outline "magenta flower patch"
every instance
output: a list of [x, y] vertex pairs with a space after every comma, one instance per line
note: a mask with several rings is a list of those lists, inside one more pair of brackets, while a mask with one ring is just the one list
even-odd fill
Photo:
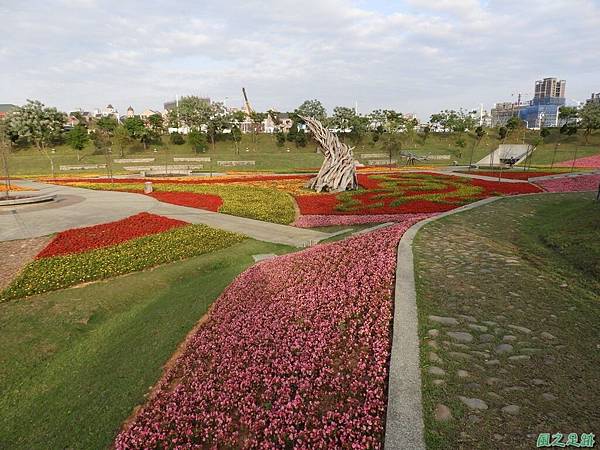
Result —
[[363, 215], [301, 215], [292, 225], [301, 228], [306, 228], [341, 225], [354, 225], [374, 223], [399, 222], [421, 220], [438, 214], [436, 213], [410, 213], [406, 214], [385, 214]]
[[571, 176], [566, 176], [540, 180], [536, 180], [535, 183], [542, 187], [545, 190], [549, 192], [563, 192], [586, 191], [592, 191], [598, 189], [600, 182], [600, 173], [596, 174]]
[[402, 235], [417, 219], [413, 219], [384, 229], [258, 263], [238, 276], [216, 301], [209, 317], [192, 338], [175, 364], [160, 383], [156, 392], [125, 431], [118, 436], [115, 443], [117, 449], [152, 448], [381, 448], [383, 440], [388, 366], [391, 344], [391, 326], [397, 245]]

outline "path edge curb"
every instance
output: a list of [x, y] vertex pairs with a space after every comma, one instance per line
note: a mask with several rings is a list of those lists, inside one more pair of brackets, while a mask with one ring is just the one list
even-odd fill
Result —
[[425, 450], [423, 411], [422, 410], [422, 392], [420, 364], [420, 350], [418, 332], [418, 319], [416, 299], [415, 272], [413, 261], [413, 240], [422, 227], [438, 219], [465, 211], [496, 201], [504, 197], [490, 197], [418, 222], [410, 227], [403, 235], [398, 245], [395, 287], [391, 353], [388, 383], [388, 396], [384, 448], [390, 450]]

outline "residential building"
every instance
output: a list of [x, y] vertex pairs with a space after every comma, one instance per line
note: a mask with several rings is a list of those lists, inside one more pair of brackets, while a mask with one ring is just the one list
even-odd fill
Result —
[[129, 106], [127, 110], [126, 115], [127, 118], [132, 117], [135, 115], [134, 110], [132, 106]]
[[559, 109], [566, 104], [565, 91], [566, 93], [566, 81], [553, 78], [544, 78], [546, 79], [536, 81], [534, 98], [524, 107], [519, 112], [519, 116], [526, 124], [527, 128], [533, 129], [537, 129], [545, 127], [554, 127], [558, 126]]
[[598, 93], [592, 93], [590, 99], [586, 100], [586, 104], [593, 103], [599, 103], [600, 105], [600, 92]]
[[555, 98], [564, 98], [566, 89], [566, 80], [559, 80], [556, 78], [545, 78], [542, 80], [537, 80], [535, 83], [535, 90], [534, 99], [539, 99], [548, 97]]
[[491, 110], [491, 114], [490, 121], [492, 127], [496, 127], [505, 126], [509, 119], [515, 116], [519, 116], [520, 111], [525, 106], [517, 102], [518, 103], [510, 102], [501, 102], [495, 104]]

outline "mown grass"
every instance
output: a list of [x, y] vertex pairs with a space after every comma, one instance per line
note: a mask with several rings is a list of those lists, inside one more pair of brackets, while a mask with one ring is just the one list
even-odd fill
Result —
[[[208, 156], [212, 158], [210, 163], [203, 163], [203, 172], [221, 172], [229, 170], [258, 171], [293, 172], [303, 169], [320, 167], [324, 157], [317, 152], [314, 143], [310, 143], [305, 147], [297, 147], [292, 143], [286, 142], [282, 148], [276, 146], [274, 135], [259, 135], [256, 141], [249, 135], [244, 134], [238, 154], [232, 141], [218, 141], [214, 150], [210, 147], [206, 152], [199, 155], [195, 154], [188, 144], [178, 146], [169, 143], [165, 136], [162, 144], [149, 146], [145, 151], [137, 145], [126, 150], [125, 158], [156, 158], [150, 165], [181, 164], [173, 162], [173, 157]], [[451, 160], [431, 160], [426, 163], [448, 165], [455, 161], [466, 165], [470, 160], [475, 137], [471, 132], [464, 135], [466, 146], [461, 152], [455, 143], [459, 138], [458, 134], [432, 133], [424, 140], [421, 135], [404, 141], [401, 149], [423, 155], [451, 155]], [[556, 162], [572, 159], [575, 155], [579, 158], [600, 153], [600, 132], [589, 137], [589, 145], [585, 144], [583, 134], [566, 137], [553, 130], [551, 135], [539, 146], [532, 158], [532, 164], [551, 164], [556, 146]], [[47, 157], [34, 148], [18, 148], [13, 150], [9, 158], [9, 162], [12, 172], [19, 175], [50, 175], [50, 162]], [[57, 175], [95, 173], [102, 174], [106, 172], [102, 169], [94, 169], [86, 171], [60, 172], [59, 165], [94, 164], [103, 164], [107, 161], [103, 154], [95, 155], [91, 143], [81, 153], [83, 160], [78, 162], [74, 150], [65, 145], [54, 146], [50, 155], [54, 160]], [[476, 147], [473, 154], [473, 162], [477, 161], [499, 146], [500, 141], [496, 131], [490, 130]], [[376, 143], [367, 135], [361, 143], [353, 144], [355, 156], [362, 160], [361, 154], [384, 153], [382, 140]], [[521, 132], [513, 134], [506, 142], [512, 143], [532, 142], [539, 136], [536, 131], [527, 131], [524, 137]], [[217, 165], [217, 161], [240, 160], [255, 160], [255, 166], [222, 167]], [[117, 173], [126, 173], [122, 167], [133, 164], [113, 163], [113, 170]], [[113, 153], [112, 158], [118, 158], [119, 154]], [[364, 158], [365, 161], [372, 159], [376, 160], [381, 158]]]
[[[590, 433], [600, 422], [600, 397], [597, 387], [597, 371], [600, 361], [597, 345], [600, 322], [600, 281], [598, 267], [600, 260], [600, 206], [591, 193], [549, 194], [506, 199], [433, 222], [422, 229], [414, 243], [423, 389], [423, 399], [427, 447], [433, 449], [533, 448], [538, 433]], [[495, 336], [488, 345], [479, 340], [480, 331], [471, 330], [465, 320], [459, 326], [447, 327], [428, 321], [429, 314], [453, 317], [463, 314], [476, 317], [479, 325], [492, 320], [496, 325], [487, 324], [488, 332]], [[449, 330], [471, 332], [476, 339], [464, 349], [456, 347], [445, 334]], [[458, 399], [459, 395], [483, 399], [490, 409], [478, 413], [468, 410]], [[494, 347], [503, 342], [503, 335], [515, 335], [514, 351], [506, 355], [495, 354]], [[436, 421], [433, 413], [437, 404], [449, 406], [454, 418], [446, 422]], [[451, 357], [449, 351], [468, 352], [489, 350], [489, 358], [475, 356], [464, 361]], [[444, 385], [436, 386], [427, 370], [431, 366], [441, 366], [446, 372]], [[515, 416], [500, 412], [501, 408], [511, 404], [519, 406], [521, 411]], [[526, 353], [532, 355], [528, 361], [511, 362], [507, 356]], [[527, 327], [532, 331], [528, 334], [511, 329], [508, 325]], [[427, 332], [434, 327], [440, 331], [440, 337], [431, 338]], [[456, 376], [457, 369], [467, 370], [469, 377], [462, 379]], [[441, 357], [442, 362], [431, 362], [431, 351]], [[485, 360], [499, 359], [499, 365], [486, 365]], [[554, 394], [555, 400], [544, 399], [543, 394]], [[543, 332], [552, 334], [554, 339], [544, 338]]]
[[0, 448], [15, 449], [100, 449], [109, 446], [123, 422], [144, 399], [144, 395], [159, 378], [164, 364], [194, 325], [233, 278], [253, 263], [252, 254], [289, 252], [289, 247], [250, 240], [245, 240], [226, 249], [106, 281], [0, 304], [0, 392]]

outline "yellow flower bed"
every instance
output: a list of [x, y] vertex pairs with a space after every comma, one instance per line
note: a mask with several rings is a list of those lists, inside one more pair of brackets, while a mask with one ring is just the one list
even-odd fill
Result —
[[[10, 189], [11, 192], [28, 191], [35, 191], [35, 189], [21, 187], [16, 185], [11, 184]], [[5, 183], [0, 183], [0, 192], [5, 192], [7, 191], [7, 187]]]
[[170, 230], [163, 233], [141, 237], [120, 244], [83, 253], [37, 259], [26, 266], [23, 271], [0, 296], [0, 301], [24, 297], [64, 288], [81, 283], [103, 279], [138, 271], [161, 264], [167, 263], [215, 251], [232, 245], [245, 239], [243, 235], [228, 232], [201, 225], [189, 225]]

